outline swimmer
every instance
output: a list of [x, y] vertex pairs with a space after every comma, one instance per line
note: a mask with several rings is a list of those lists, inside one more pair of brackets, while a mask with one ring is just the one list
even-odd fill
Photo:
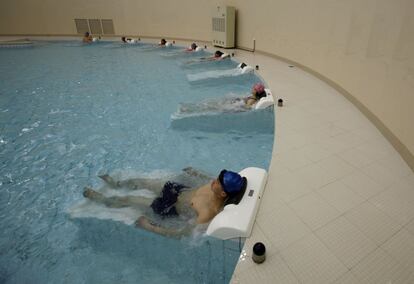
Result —
[[163, 37], [158, 45], [162, 47], [166, 46], [167, 42]]
[[189, 52], [196, 51], [197, 47], [198, 47], [196, 43], [193, 42], [190, 47], [186, 48], [185, 51]]
[[252, 95], [246, 98], [245, 99], [245, 104], [248, 106], [252, 106], [256, 104], [260, 99], [267, 96], [265, 89], [265, 86], [261, 83], [256, 83], [253, 87], [251, 91]]
[[218, 61], [227, 58], [231, 57], [229, 56], [231, 55], [222, 52], [218, 50], [213, 54], [215, 55], [208, 57], [203, 57], [199, 58], [196, 60], [192, 60], [185, 63], [186, 64], [194, 64], [213, 61]]
[[121, 37], [122, 42], [127, 43], [127, 41], [126, 37], [122, 36], [124, 37]]
[[[182, 184], [172, 181], [165, 182], [161, 179], [155, 179], [141, 178], [122, 181], [117, 181], [108, 175], [104, 175], [100, 176], [107, 184], [114, 188], [127, 187], [131, 189], [145, 188], [161, 194], [155, 199], [145, 197], [131, 196], [117, 196], [107, 197], [100, 193], [90, 188], [86, 187], [83, 193], [84, 197], [112, 208], [118, 208], [140, 206], [150, 206], [154, 212], [162, 217], [176, 217], [189, 211], [193, 211], [196, 216], [195, 224], [189, 224], [184, 228], [179, 230], [165, 227], [159, 224], [155, 223], [147, 217], [142, 216], [136, 220], [135, 225], [158, 234], [174, 237], [179, 237], [183, 235], [190, 234], [196, 225], [205, 224], [211, 221], [217, 214], [221, 212], [226, 204], [238, 202], [242, 197], [245, 191], [247, 183], [247, 179], [232, 171], [222, 170], [218, 176], [209, 183], [197, 188], [192, 189]], [[183, 170], [188, 174], [195, 176], [206, 177], [202, 174], [190, 167]]]
[[90, 32], [85, 32], [83, 39], [83, 42], [86, 43], [91, 43], [93, 40], [92, 36], [88, 33]]

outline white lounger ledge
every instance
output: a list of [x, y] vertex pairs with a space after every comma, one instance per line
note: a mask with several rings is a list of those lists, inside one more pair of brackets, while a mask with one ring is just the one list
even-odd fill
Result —
[[240, 175], [246, 177], [247, 181], [247, 186], [243, 197], [238, 205], [233, 204], [229, 204], [224, 207], [223, 211], [216, 215], [209, 225], [206, 234], [209, 236], [215, 237], [223, 240], [242, 237], [245, 238], [249, 237], [254, 223], [257, 211], [259, 207], [262, 196], [267, 179], [267, 172], [263, 169], [254, 167], [250, 167], [239, 172]]

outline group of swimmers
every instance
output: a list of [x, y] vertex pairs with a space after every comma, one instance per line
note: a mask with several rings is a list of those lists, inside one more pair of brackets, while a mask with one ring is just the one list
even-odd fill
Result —
[[[219, 175], [210, 182], [202, 186], [191, 189], [187, 185], [179, 183], [175, 181], [167, 181], [160, 179], [137, 178], [122, 181], [118, 181], [108, 175], [99, 176], [113, 189], [126, 187], [132, 190], [145, 188], [153, 191], [159, 194], [157, 198], [138, 197], [133, 195], [127, 196], [114, 196], [108, 197], [86, 186], [83, 193], [84, 197], [112, 208], [135, 207], [147, 206], [151, 208], [154, 213], [162, 218], [187, 215], [189, 211], [194, 213], [184, 228], [169, 228], [162, 224], [157, 223], [145, 216], [142, 216], [136, 220], [135, 225], [158, 234], [176, 237], [191, 234], [192, 230], [199, 225], [209, 223], [215, 216], [221, 212], [226, 204], [239, 202], [243, 196], [246, 189], [247, 182], [246, 178], [241, 176], [237, 173], [232, 171], [222, 170]], [[261, 83], [256, 83], [252, 88], [250, 96], [244, 98], [244, 103], [250, 107], [256, 104], [261, 98], [266, 97], [265, 86]], [[206, 176], [192, 168], [187, 168], [182, 171], [191, 176], [195, 176], [205, 180]], [[204, 60], [217, 60], [223, 58], [223, 53], [219, 50], [212, 56]], [[92, 35], [86, 32], [83, 41], [89, 43], [93, 41]], [[189, 52], [197, 50], [197, 44], [193, 43], [185, 51]], [[167, 46], [168, 42], [163, 38], [158, 45], [162, 47]], [[132, 40], [122, 37], [122, 41], [126, 43]]]

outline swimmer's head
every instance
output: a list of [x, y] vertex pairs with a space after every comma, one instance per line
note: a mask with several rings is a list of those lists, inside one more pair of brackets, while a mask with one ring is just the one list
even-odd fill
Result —
[[160, 44], [163, 45], [167, 44], [166, 43], [166, 41], [163, 37], [163, 40], [162, 38]]
[[245, 189], [247, 182], [246, 178], [239, 175], [238, 173], [230, 171], [223, 169], [220, 173], [218, 179], [220, 183], [223, 188], [223, 191], [228, 195], [233, 195], [237, 194]]
[[253, 87], [253, 92], [254, 90], [256, 94], [263, 94], [261, 93], [265, 92], [265, 86], [261, 83], [256, 83]]
[[84, 36], [87, 37], [89, 37], [90, 33], [89, 35], [89, 32], [85, 32]]
[[223, 54], [224, 53], [218, 50], [216, 51], [214, 56], [217, 57], [221, 57]]
[[191, 45], [191, 49], [194, 50], [198, 47], [197, 46], [196, 43], [192, 43]]

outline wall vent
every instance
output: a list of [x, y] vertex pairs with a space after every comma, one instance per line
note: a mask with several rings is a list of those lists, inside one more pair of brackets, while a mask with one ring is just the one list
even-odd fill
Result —
[[89, 27], [87, 19], [74, 19], [76, 27], [77, 33], [82, 35], [86, 32], [89, 32]]
[[92, 34], [96, 34], [101, 35], [102, 33], [102, 28], [100, 19], [89, 19], [88, 22], [89, 22], [90, 32]]
[[212, 27], [214, 32], [225, 32], [225, 19], [223, 18], [219, 18], [213, 17], [212, 24], [213, 22], [213, 27]]
[[213, 45], [225, 48], [234, 48], [235, 44], [235, 8], [227, 6], [222, 7], [218, 6], [212, 18], [212, 41]]
[[113, 21], [112, 19], [74, 19], [76, 28], [78, 34], [82, 34], [82, 36], [85, 32], [89, 32], [90, 34], [101, 35], [113, 35], [115, 34]]
[[103, 32], [103, 34], [108, 35], [114, 35], [115, 33], [114, 29], [113, 20], [111, 19], [102, 19], [101, 21]]

